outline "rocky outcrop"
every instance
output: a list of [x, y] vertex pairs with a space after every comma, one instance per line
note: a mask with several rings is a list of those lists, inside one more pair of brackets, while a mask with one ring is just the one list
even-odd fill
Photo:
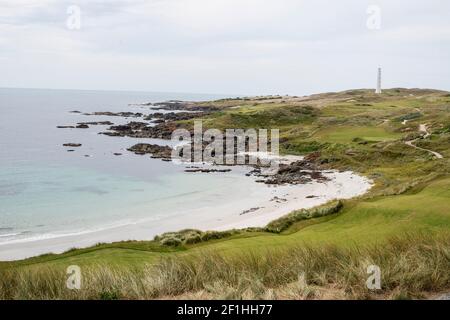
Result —
[[113, 125], [115, 124], [110, 121], [96, 121], [92, 122], [82, 122], [76, 124], [80, 125]]
[[112, 126], [108, 129], [109, 131], [100, 133], [109, 136], [125, 136], [137, 138], [150, 138], [170, 140], [172, 136], [172, 132], [178, 128], [178, 125], [174, 123], [165, 123], [159, 124], [155, 126], [150, 126], [146, 123], [140, 122], [131, 122], [125, 125]]
[[216, 111], [220, 110], [220, 108], [215, 106], [199, 105], [197, 103], [172, 100], [172, 101], [161, 102], [153, 104], [153, 110], [169, 110], [173, 111], [177, 110], [194, 111], [198, 111], [209, 112]]
[[82, 145], [83, 144], [75, 143], [66, 143], [62, 145], [65, 147], [81, 147]]
[[230, 172], [233, 170], [229, 169], [210, 169], [202, 168], [199, 168], [195, 169], [186, 169], [185, 172], [192, 173], [223, 173]]
[[108, 112], [101, 112], [87, 113], [83, 115], [92, 116], [107, 116], [126, 117], [124, 118], [133, 117], [142, 117], [143, 115], [142, 113], [124, 112], [112, 112], [106, 111]]
[[251, 208], [240, 213], [240, 215], [243, 215], [257, 211], [260, 209], [264, 208], [262, 207], [253, 207], [255, 208]]
[[281, 185], [286, 184], [303, 184], [314, 181], [326, 181], [330, 180], [321, 173], [312, 162], [302, 160], [286, 165], [282, 164], [276, 174], [264, 177], [265, 179], [257, 181], [267, 184]]
[[56, 127], [62, 129], [69, 128], [74, 128], [85, 129], [89, 128], [90, 125], [113, 125], [113, 123], [109, 121], [99, 121], [95, 122], [83, 122], [77, 123], [77, 125], [76, 126], [72, 125], [62, 125]]
[[153, 159], [154, 158], [162, 159], [171, 160], [172, 148], [168, 146], [164, 146], [152, 144], [140, 143], [135, 145], [128, 149], [127, 150], [139, 155], [151, 154]]
[[169, 113], [157, 113], [151, 114], [144, 118], [144, 120], [153, 120], [155, 119], [163, 122], [166, 121], [177, 121], [188, 120], [198, 118], [206, 115], [210, 113], [202, 112], [182, 112], [174, 113], [176, 112], [171, 112]]

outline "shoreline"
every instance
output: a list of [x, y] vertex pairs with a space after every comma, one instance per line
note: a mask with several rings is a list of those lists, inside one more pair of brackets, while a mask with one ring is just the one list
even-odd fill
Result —
[[135, 221], [124, 225], [108, 227], [102, 230], [80, 232], [75, 234], [63, 235], [51, 238], [33, 240], [13, 241], [0, 244], [0, 261], [15, 261], [50, 253], [62, 253], [73, 248], [85, 248], [93, 246], [99, 243], [109, 243], [132, 240], [139, 241], [150, 241], [158, 234], [186, 229], [197, 229], [203, 231], [222, 231], [232, 229], [241, 229], [249, 227], [264, 227], [270, 222], [297, 210], [310, 208], [324, 204], [332, 200], [353, 198], [363, 195], [372, 188], [372, 183], [369, 179], [351, 172], [323, 171], [324, 176], [328, 177], [330, 181], [315, 181], [304, 184], [294, 185], [267, 186], [268, 193], [251, 195], [251, 190], [246, 198], [218, 206], [213, 205], [187, 210], [160, 220], [150, 219], [143, 221]]
[[[349, 171], [345, 172], [320, 170], [314, 166], [310, 168], [308, 164], [303, 163], [293, 170], [302, 174], [278, 178], [268, 184], [263, 188], [247, 186], [248, 189], [237, 188], [240, 193], [234, 192], [229, 200], [220, 193], [216, 199], [208, 198], [202, 199], [193, 208], [181, 203], [179, 208], [168, 211], [152, 212], [154, 208], [150, 206], [140, 208], [141, 212], [149, 211], [149, 215], [138, 220], [127, 220], [115, 221], [88, 229], [67, 231], [60, 234], [56, 231], [38, 235], [30, 238], [14, 239], [0, 244], [0, 261], [14, 261], [51, 253], [59, 254], [74, 248], [86, 248], [101, 243], [109, 243], [125, 241], [151, 241], [157, 235], [167, 232], [173, 232], [185, 229], [195, 229], [203, 231], [220, 231], [253, 227], [264, 227], [269, 223], [296, 210], [307, 209], [324, 204], [332, 200], [347, 199], [363, 195], [372, 187], [372, 181]], [[97, 116], [96, 123], [106, 116], [106, 120], [114, 121], [116, 125], [108, 128], [106, 132], [94, 130], [99, 134], [124, 137], [147, 139], [157, 138], [169, 142], [166, 129], [171, 127], [173, 121], [183, 117], [192, 118], [190, 112], [195, 112], [195, 117], [216, 110], [212, 107], [200, 107], [191, 102], [175, 102], [149, 104], [151, 110], [160, 110], [164, 113], [146, 116], [142, 113], [125, 112], [104, 112], [84, 113], [76, 111], [83, 116]], [[302, 161], [304, 157], [289, 155], [281, 156], [258, 152], [254, 153], [247, 152], [246, 155], [261, 158], [277, 158], [279, 165], [288, 165]], [[162, 118], [166, 121], [154, 126], [144, 122], [127, 122], [127, 116], [142, 118], [147, 122]], [[322, 174], [326, 179], [315, 178], [308, 172]], [[248, 173], [249, 178], [257, 182], [258, 176]], [[116, 119], [125, 118], [122, 125], [117, 125]], [[152, 148], [151, 153], [153, 158], [159, 158]], [[310, 177], [304, 178], [303, 173]]]

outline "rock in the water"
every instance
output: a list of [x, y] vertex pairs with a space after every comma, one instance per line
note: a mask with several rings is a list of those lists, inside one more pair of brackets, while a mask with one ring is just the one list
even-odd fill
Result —
[[186, 169], [185, 172], [194, 173], [223, 173], [233, 171], [230, 169], [208, 169], [201, 168], [197, 169]]
[[127, 150], [135, 153], [140, 155], [151, 154], [153, 159], [154, 158], [170, 159], [172, 154], [172, 148], [168, 146], [164, 146], [152, 144], [140, 143], [135, 145], [128, 149]]
[[147, 125], [147, 123], [139, 122], [131, 122], [124, 125], [112, 126], [107, 130], [111, 131], [100, 133], [109, 136], [124, 136], [136, 138], [152, 138], [170, 140], [172, 136], [172, 132], [178, 128], [178, 124], [172, 122], [159, 124], [153, 127]]
[[87, 114], [85, 115], [103, 116], [111, 116], [124, 117], [126, 118], [131, 117], [142, 117], [143, 115], [142, 113], [124, 112], [93, 112], [95, 113]]
[[114, 124], [110, 121], [95, 121], [93, 122], [81, 122], [77, 124], [79, 125], [112, 125]]
[[146, 120], [150, 120], [157, 119], [153, 121], [156, 123], [158, 122], [161, 123], [165, 121], [173, 121], [188, 120], [201, 117], [209, 114], [211, 113], [203, 112], [172, 112], [168, 113], [157, 113], [151, 114], [144, 118]]
[[257, 211], [260, 209], [263, 209], [260, 207], [257, 207], [253, 208], [246, 210], [239, 214], [242, 215], [243, 215]]
[[67, 144], [63, 144], [63, 146], [68, 147], [81, 147], [82, 145], [83, 144], [75, 143], [65, 143]]
[[172, 100], [170, 101], [162, 102], [153, 104], [153, 110], [176, 110], [197, 111], [201, 111], [205, 112], [214, 111], [220, 110], [220, 108], [215, 106], [211, 106], [199, 105], [194, 102], [188, 102], [182, 101]]

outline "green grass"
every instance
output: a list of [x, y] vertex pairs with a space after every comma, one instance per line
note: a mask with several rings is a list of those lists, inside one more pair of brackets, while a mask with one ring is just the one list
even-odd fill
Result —
[[359, 138], [371, 142], [379, 142], [392, 141], [397, 140], [402, 137], [401, 133], [392, 132], [382, 127], [375, 127], [361, 126], [355, 127], [347, 126], [345, 127], [339, 127], [325, 128], [315, 133], [311, 138], [320, 141], [334, 143], [352, 143], [355, 138]]
[[393, 236], [398, 236], [411, 232], [422, 232], [434, 234], [446, 234], [450, 229], [450, 211], [448, 207], [450, 200], [450, 178], [435, 180], [423, 188], [418, 187], [414, 190], [400, 196], [379, 197], [372, 199], [347, 201], [342, 211], [334, 216], [298, 222], [283, 234], [276, 234], [260, 232], [247, 234], [240, 236], [172, 249], [155, 245], [151, 245], [147, 242], [122, 243], [110, 244], [72, 252], [62, 256], [57, 255], [9, 264], [3, 263], [3, 267], [12, 267], [20, 265], [50, 265], [67, 266], [72, 264], [89, 265], [101, 264], [132, 265], [151, 263], [164, 256], [175, 255], [187, 255], [205, 250], [237, 254], [244, 251], [256, 252], [270, 248], [276, 248], [304, 243], [319, 245], [325, 243], [346, 246], [353, 246], [357, 244], [373, 244]]
[[[394, 237], [387, 240], [381, 245], [366, 245], [356, 248], [331, 245], [314, 246], [304, 243], [275, 249], [271, 248], [257, 251], [247, 251], [234, 255], [205, 250], [187, 255], [166, 257], [153, 264], [140, 267], [120, 268], [110, 265], [82, 267], [81, 290], [68, 290], [65, 285], [66, 277], [64, 269], [46, 266], [35, 268], [9, 269], [3, 272], [0, 281], [0, 299], [144, 299], [165, 298], [252, 299], [305, 299], [318, 298], [359, 299], [408, 297], [409, 298], [422, 298], [429, 292], [438, 292], [450, 286], [450, 239], [449, 235], [432, 237], [422, 234], [411, 234], [401, 238]], [[377, 265], [381, 271], [381, 290], [370, 290], [366, 287], [367, 269], [368, 265]]]
[[[313, 96], [305, 100], [295, 98], [222, 100], [203, 104], [220, 106], [222, 110], [206, 117], [204, 121], [204, 128], [280, 128], [282, 153], [305, 154], [318, 151], [321, 167], [356, 171], [373, 179], [375, 185], [370, 193], [362, 198], [345, 201], [342, 209], [327, 216], [317, 216], [306, 220], [285, 218], [279, 221], [283, 231], [278, 234], [260, 231], [234, 232], [219, 240], [200, 234], [198, 243], [187, 242], [184, 237], [178, 247], [162, 246], [162, 241], [126, 242], [99, 245], [91, 248], [71, 251], [61, 255], [48, 255], [10, 263], [0, 263], [0, 275], [19, 273], [23, 280], [22, 285], [28, 288], [26, 273], [50, 279], [49, 275], [63, 272], [68, 265], [76, 264], [88, 269], [94, 279], [114, 279], [118, 284], [98, 290], [92, 288], [80, 295], [67, 296], [58, 289], [60, 296], [71, 298], [142, 298], [200, 294], [207, 298], [228, 297], [265, 298], [275, 293], [282, 297], [295, 298], [327, 297], [323, 290], [331, 294], [339, 292], [338, 297], [356, 298], [375, 297], [360, 287], [361, 270], [354, 269], [355, 265], [362, 267], [368, 257], [378, 259], [366, 250], [373, 249], [389, 270], [389, 286], [380, 294], [385, 297], [415, 296], [450, 288], [450, 284], [445, 274], [449, 274], [448, 253], [445, 248], [450, 231], [450, 123], [448, 93], [436, 91], [393, 89], [378, 97], [368, 90], [357, 90]], [[318, 267], [307, 269], [311, 277], [324, 280], [293, 284], [293, 274], [287, 271], [293, 253]], [[438, 161], [428, 153], [406, 146], [403, 140], [409, 135], [418, 133], [418, 125], [426, 122], [433, 136], [416, 142], [418, 146], [440, 152], [446, 157]], [[280, 274], [289, 274], [286, 279], [259, 273], [262, 267], [255, 261], [255, 257], [274, 265]], [[343, 263], [342, 269], [333, 269], [329, 264], [319, 264], [320, 258], [329, 257], [332, 262], [340, 256], [349, 258], [354, 264]], [[24, 288], [17, 288], [19, 297], [37, 298], [40, 290], [49, 290], [43, 283], [41, 287], [31, 288], [32, 295], [27, 296]], [[134, 274], [145, 275], [151, 292], [142, 292], [146, 285], [137, 283]], [[240, 268], [247, 270], [246, 278], [240, 280], [233, 275]], [[216, 264], [231, 274], [217, 274], [210, 268]], [[345, 268], [353, 271], [354, 279], [344, 278]], [[405, 247], [405, 242], [415, 239], [422, 249], [415, 251], [416, 242]], [[303, 270], [304, 264], [299, 259], [293, 270]], [[139, 289], [137, 293], [127, 285], [127, 279]], [[280, 260], [275, 263], [267, 254], [268, 250]], [[403, 263], [409, 259], [417, 272]], [[398, 120], [405, 118], [412, 120], [405, 125]], [[172, 270], [172, 274], [164, 273], [163, 267]], [[175, 233], [159, 239], [178, 237]], [[303, 250], [306, 246], [311, 253], [308, 257]], [[400, 263], [402, 267], [395, 270], [394, 263]], [[183, 121], [188, 127], [193, 121]], [[203, 269], [205, 278], [198, 275]], [[215, 258], [204, 258], [210, 254]], [[317, 292], [312, 296], [307, 292]]]

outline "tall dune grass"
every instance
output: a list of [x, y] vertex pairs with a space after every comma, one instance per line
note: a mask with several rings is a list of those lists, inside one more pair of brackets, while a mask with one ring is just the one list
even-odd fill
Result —
[[[161, 259], [158, 263], [129, 269], [110, 266], [91, 266], [82, 269], [82, 290], [70, 290], [66, 288], [66, 273], [62, 268], [38, 266], [26, 267], [0, 271], [0, 299], [157, 299], [161, 298], [252, 299], [322, 299], [327, 298], [350, 299], [403, 298], [420, 298], [427, 294], [443, 290], [450, 289], [450, 236], [433, 237], [422, 234], [415, 234], [391, 239], [381, 245], [340, 248], [335, 246], [312, 247], [300, 244], [294, 247], [260, 253], [249, 252], [231, 256], [205, 251], [197, 254], [179, 255]], [[382, 290], [370, 290], [366, 288], [367, 265], [378, 265], [382, 270]]]

